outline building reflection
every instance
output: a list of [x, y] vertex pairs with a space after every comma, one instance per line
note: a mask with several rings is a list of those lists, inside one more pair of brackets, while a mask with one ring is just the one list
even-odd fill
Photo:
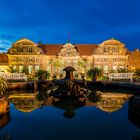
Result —
[[100, 102], [96, 104], [97, 108], [98, 108], [103, 111], [106, 112], [111, 113], [116, 111], [122, 108], [125, 102], [128, 100], [131, 95], [125, 94], [120, 94], [116, 93], [118, 94], [112, 93], [106, 93], [101, 95], [101, 100]]
[[139, 128], [140, 128], [140, 97], [138, 96], [132, 96], [129, 100], [128, 116], [129, 121], [131, 122]]
[[46, 100], [38, 100], [35, 94], [18, 94], [9, 96], [9, 98], [10, 102], [14, 104], [16, 109], [23, 112], [31, 112], [34, 110], [44, 106], [52, 106], [65, 110], [64, 117], [71, 118], [75, 116], [75, 115], [74, 111], [79, 108], [81, 107], [88, 106], [95, 106], [101, 110], [105, 112], [111, 113], [116, 111], [121, 108], [122, 108], [123, 104], [128, 100], [131, 95], [126, 94], [104, 93], [100, 92], [101, 97], [99, 98], [101, 99], [96, 102], [88, 99], [90, 98], [78, 98], [72, 97], [64, 98], [54, 98], [53, 96], [49, 96]]
[[9, 101], [4, 97], [0, 99], [0, 129], [7, 125], [10, 120], [10, 110]]
[[7, 112], [7, 113], [1, 116], [0, 119], [0, 129], [4, 127], [9, 123], [10, 119], [10, 112]]
[[36, 96], [34, 94], [30, 94], [24, 93], [26, 94], [20, 94], [10, 95], [9, 98], [10, 102], [13, 103], [16, 109], [22, 112], [26, 112], [27, 113], [31, 112], [36, 109], [42, 106], [41, 105], [42, 102], [37, 100]]

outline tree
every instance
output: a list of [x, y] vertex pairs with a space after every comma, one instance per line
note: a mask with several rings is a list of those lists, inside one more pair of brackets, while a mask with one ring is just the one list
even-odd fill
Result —
[[102, 76], [102, 70], [98, 68], [94, 67], [96, 68], [90, 68], [86, 73], [87, 77], [92, 80], [98, 80], [96, 79]]
[[1, 76], [0, 77], [0, 94], [3, 95], [4, 94], [7, 87], [7, 80], [5, 79]]
[[58, 75], [59, 73], [59, 68], [61, 67], [61, 63], [60, 60], [57, 59], [57, 60], [53, 62], [53, 65], [57, 72], [56, 74]]
[[84, 68], [84, 74], [86, 71], [87, 63], [88, 59], [87, 58], [83, 58], [79, 60], [78, 61], [78, 65], [79, 67]]
[[50, 77], [50, 73], [48, 71], [42, 70], [40, 70], [36, 72], [35, 77], [38, 77], [38, 79], [43, 80], [48, 79]]
[[6, 70], [11, 73], [15, 73], [16, 71], [13, 66], [8, 66], [10, 67]]
[[28, 68], [24, 66], [22, 70], [22, 73], [29, 74], [28, 69]]
[[137, 79], [140, 79], [140, 69], [137, 69], [134, 73], [134, 77]]
[[50, 67], [51, 65], [51, 71], [50, 69], [51, 76], [52, 78], [53, 66], [53, 59], [50, 59], [49, 62]]
[[128, 73], [130, 71], [128, 69], [124, 68], [121, 68], [117, 69], [117, 72], [120, 73]]
[[88, 97], [89, 101], [96, 103], [101, 101], [102, 97], [102, 93], [99, 91], [94, 92], [96, 91], [92, 91], [89, 95]]

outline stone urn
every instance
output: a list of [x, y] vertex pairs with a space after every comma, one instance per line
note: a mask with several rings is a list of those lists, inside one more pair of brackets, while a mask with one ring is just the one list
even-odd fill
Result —
[[71, 66], [68, 66], [62, 70], [66, 72], [65, 78], [63, 79], [68, 80], [74, 80], [73, 71], [76, 71], [76, 69]]
[[2, 98], [0, 98], [0, 116], [6, 114], [8, 111], [9, 113], [9, 107], [10, 109], [8, 100], [4, 97]]

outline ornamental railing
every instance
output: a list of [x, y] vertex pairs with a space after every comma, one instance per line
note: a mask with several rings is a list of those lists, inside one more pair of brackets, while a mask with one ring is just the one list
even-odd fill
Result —
[[23, 80], [27, 81], [27, 75], [24, 73], [8, 73], [0, 72], [0, 76], [1, 76], [7, 80]]
[[133, 82], [133, 73], [112, 73], [110, 74], [109, 75], [109, 81], [112, 81], [112, 79], [130, 79], [131, 82]]

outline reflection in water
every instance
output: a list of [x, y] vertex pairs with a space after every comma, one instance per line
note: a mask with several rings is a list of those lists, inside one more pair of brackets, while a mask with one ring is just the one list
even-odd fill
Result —
[[10, 112], [7, 113], [0, 117], [0, 129], [7, 125], [10, 120]]
[[81, 98], [78, 99], [74, 97], [66, 97], [68, 98], [57, 99], [53, 98], [52, 103], [52, 105], [61, 109], [65, 110], [65, 111], [63, 115], [65, 118], [73, 118], [75, 115], [74, 109], [75, 110], [85, 105], [86, 101], [86, 99], [79, 99]]
[[[0, 129], [1, 129], [7, 125], [9, 123], [10, 119], [10, 111], [9, 111], [5, 114], [1, 115], [0, 120]], [[5, 133], [7, 134], [0, 134], [0, 140], [11, 140], [11, 137], [9, 133]]]
[[9, 104], [8, 100], [4, 97], [2, 98], [0, 98], [0, 116], [1, 116], [6, 113], [9, 112]]
[[35, 95], [33, 94], [18, 94], [20, 95], [14, 94], [16, 95], [10, 95], [9, 98], [10, 102], [14, 104], [16, 108], [17, 109], [22, 112], [26, 112], [27, 113], [31, 112], [36, 109], [40, 107], [41, 107], [42, 101], [38, 101]]
[[131, 95], [125, 94], [120, 94], [106, 93], [107, 94], [103, 94], [101, 95], [101, 99], [100, 101], [96, 106], [103, 111], [111, 113], [112, 112], [114, 112], [121, 108], [122, 108], [123, 105], [128, 99]]
[[[51, 95], [44, 96], [43, 94], [39, 95], [39, 99], [36, 94], [14, 94], [9, 96], [9, 101], [16, 107], [11, 109], [11, 122], [7, 125], [5, 125], [9, 122], [7, 118], [7, 123], [3, 123], [2, 127], [7, 126], [0, 130], [2, 130], [4, 134], [10, 132], [12, 138], [19, 140], [20, 135], [22, 135], [22, 140], [26, 139], [30, 135], [32, 140], [39, 136], [43, 139], [43, 137], [50, 139], [51, 135], [50, 137], [47, 136], [56, 130], [58, 131], [54, 133], [58, 136], [63, 130], [64, 135], [68, 135], [68, 133], [72, 130], [71, 134], [78, 137], [77, 140], [80, 135], [82, 140], [87, 139], [83, 136], [88, 135], [90, 139], [99, 137], [99, 139], [103, 139], [104, 136], [106, 140], [107, 139], [112, 139], [112, 136], [116, 134], [116, 130], [118, 132], [118, 136], [113, 139], [124, 139], [130, 136], [134, 140], [138, 139], [140, 135], [133, 135], [134, 131], [131, 132], [131, 134], [127, 134], [127, 127], [126, 123], [127, 115], [127, 104], [125, 104], [130, 97], [129, 104], [129, 116], [130, 121], [135, 120], [136, 124], [140, 121], [135, 119], [133, 109], [138, 110], [140, 106], [138, 98], [133, 99], [134, 98], [127, 94], [104, 93], [99, 91], [89, 94], [85, 97], [69, 96], [63, 98], [58, 98]], [[103, 134], [103, 136], [98, 136], [99, 130], [101, 133], [108, 133], [107, 135]], [[21, 113], [20, 111], [25, 112], [31, 114], [25, 117], [25, 113]], [[24, 127], [18, 128], [19, 122]], [[77, 132], [76, 126], [78, 122], [79, 127]], [[0, 124], [5, 119], [0, 118]], [[135, 126], [130, 125], [133, 131]], [[125, 105], [123, 109], [119, 110], [123, 105]], [[14, 123], [14, 130], [11, 129]], [[119, 109], [118, 113], [111, 113], [117, 111]], [[104, 113], [102, 112], [108, 112], [112, 114]], [[10, 112], [8, 117], [10, 121]], [[19, 111], [15, 111], [15, 108], [19, 110]], [[64, 124], [65, 128], [60, 124]], [[43, 106], [43, 109], [38, 109]], [[68, 131], [63, 129], [68, 128]], [[45, 106], [52, 106], [50, 108]], [[128, 120], [127, 123], [131, 123]], [[92, 133], [93, 131], [98, 133]], [[72, 137], [68, 138], [72, 140]], [[120, 118], [120, 113], [122, 115]], [[43, 98], [40, 96], [43, 95]], [[71, 119], [70, 121], [67, 119]], [[108, 129], [110, 131], [109, 134]], [[18, 134], [15, 132], [19, 132]], [[47, 94], [47, 92], [44, 93]], [[24, 129], [27, 128], [27, 130]], [[57, 115], [54, 114], [59, 114]], [[132, 98], [132, 102], [131, 101]]]
[[[71, 118], [75, 115], [74, 110], [75, 110], [83, 106], [96, 106], [103, 111], [111, 113], [112, 112], [116, 111], [121, 108], [131, 95], [125, 94], [104, 93], [103, 93], [99, 91], [98, 91], [94, 93], [89, 93], [91, 94], [87, 97], [89, 98], [81, 97], [83, 98], [78, 98], [74, 96], [69, 96], [65, 98], [56, 98], [52, 96], [47, 97], [47, 99], [45, 100], [38, 100], [38, 97], [34, 94], [25, 94], [13, 95], [9, 96], [10, 102], [14, 104], [16, 108], [17, 109], [23, 112], [30, 112], [38, 108], [45, 106], [54, 106], [62, 109], [66, 111], [64, 114], [65, 117], [67, 117], [71, 116]], [[40, 99], [42, 98], [41, 96]], [[44, 98], [44, 95], [43, 96]]]
[[4, 97], [0, 99], [0, 129], [7, 125], [10, 120], [10, 112], [9, 101]]
[[11, 140], [11, 137], [9, 133], [5, 133], [7, 134], [1, 134], [0, 136], [0, 140]]
[[128, 119], [135, 125], [139, 128], [140, 128], [140, 97], [132, 96], [129, 100], [129, 104], [128, 115]]
[[139, 131], [134, 135], [132, 136], [132, 140], [140, 140], [140, 131]]

